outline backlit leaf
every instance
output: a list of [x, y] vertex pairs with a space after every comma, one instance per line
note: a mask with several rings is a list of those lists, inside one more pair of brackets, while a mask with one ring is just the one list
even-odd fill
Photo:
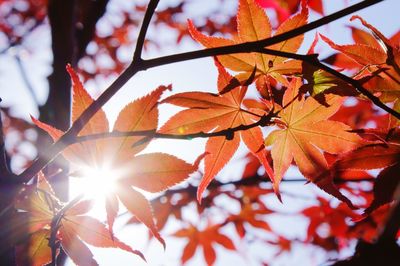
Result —
[[[161, 128], [159, 132], [164, 133], [183, 134], [224, 130], [236, 127], [242, 125], [250, 125], [258, 121], [265, 112], [253, 112], [243, 109], [241, 105], [246, 91], [246, 87], [237, 87], [222, 95], [200, 92], [192, 92], [180, 93], [170, 96], [161, 102], [168, 103], [184, 107], [189, 108], [178, 113], [169, 119]], [[263, 143], [263, 137], [260, 129], [256, 127], [248, 130], [233, 133], [232, 137], [228, 138], [224, 136], [213, 137], [208, 140], [206, 145], [205, 170], [202, 180], [198, 188], [197, 197], [200, 202], [203, 193], [209, 184], [229, 161], [236, 151], [242, 138], [251, 151], [256, 155], [263, 164], [273, 181], [273, 173], [267, 161]], [[218, 87], [219, 91], [223, 90], [233, 77], [226, 71], [218, 61], [215, 62], [219, 72], [218, 81]]]
[[119, 198], [122, 203], [127, 208], [129, 212], [136, 216], [138, 220], [139, 220], [149, 228], [153, 234], [160, 242], [165, 247], [165, 242], [159, 233], [153, 218], [153, 211], [151, 206], [147, 199], [140, 193], [129, 186], [125, 186], [125, 187], [118, 189], [117, 192]]
[[327, 163], [324, 157], [318, 148], [334, 154], [345, 152], [356, 148], [362, 140], [356, 134], [347, 132], [350, 128], [346, 125], [339, 122], [326, 120], [337, 111], [340, 106], [342, 101], [339, 97], [331, 95], [325, 98], [330, 107], [323, 106], [310, 97], [305, 100], [303, 96], [299, 96], [298, 91], [302, 84], [300, 79], [293, 79], [284, 96], [283, 105], [288, 106], [278, 114], [282, 120], [283, 128], [272, 132], [265, 141], [267, 145], [273, 145], [271, 151], [275, 176], [277, 183], [273, 185], [278, 185], [284, 174], [294, 159], [300, 171], [306, 178], [315, 183], [322, 189], [340, 199], [350, 203], [337, 189], [333, 184], [331, 177], [319, 178], [320, 174], [328, 169]]
[[[270, 22], [263, 9], [253, 0], [240, 0], [237, 17], [237, 26], [238, 38], [234, 38], [234, 40], [230, 40], [218, 37], [209, 37], [199, 32], [190, 20], [188, 24], [189, 31], [193, 38], [208, 48], [223, 46], [266, 39], [272, 36], [272, 30]], [[256, 79], [261, 75], [269, 75], [281, 82], [285, 81], [280, 75], [292, 74], [301, 72], [301, 63], [293, 60], [259, 53], [251, 53], [247, 54], [241, 54], [223, 55], [217, 57], [222, 65], [234, 71], [243, 72], [248, 76], [256, 66]], [[275, 36], [301, 26], [307, 23], [308, 15], [308, 10], [304, 1], [302, 1], [302, 7], [301, 12], [288, 19], [278, 27]], [[289, 40], [273, 45], [268, 48], [289, 52], [297, 52], [303, 40], [303, 34]], [[241, 81], [245, 78], [240, 74], [236, 77]]]

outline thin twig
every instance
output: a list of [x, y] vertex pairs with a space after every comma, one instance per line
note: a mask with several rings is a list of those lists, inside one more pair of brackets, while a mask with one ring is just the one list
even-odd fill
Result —
[[52, 259], [52, 263], [51, 261], [50, 265], [55, 266], [56, 264], [56, 258], [57, 250], [59, 246], [57, 242], [57, 235], [60, 225], [60, 223], [62, 219], [66, 212], [78, 203], [84, 196], [84, 194], [80, 194], [70, 201], [55, 214], [51, 222], [51, 231], [48, 245], [51, 249]]
[[19, 37], [12, 40], [7, 44], [9, 45], [1, 50], [0, 51], [0, 55], [5, 54], [10, 49], [21, 44], [25, 38], [29, 35], [39, 26], [43, 24], [44, 19], [40, 19], [42, 20], [36, 20], [34, 25], [33, 25], [25, 31], [26, 32]]
[[145, 39], [150, 22], [157, 7], [160, 0], [150, 0], [150, 1], [146, 10], [140, 32], [139, 33], [133, 58], [133, 62], [135, 62], [140, 63], [144, 46]]
[[245, 125], [241, 125], [231, 128], [225, 129], [218, 131], [206, 133], [207, 132], [200, 132], [188, 134], [176, 134], [160, 133], [155, 130], [129, 131], [126, 132], [118, 131], [107, 132], [75, 137], [68, 145], [81, 142], [107, 138], [129, 137], [136, 136], [143, 136], [148, 138], [169, 139], [180, 139], [185, 140], [197, 138], [207, 138], [211, 137], [224, 136], [230, 138], [235, 132], [240, 131], [247, 130], [256, 127], [269, 125], [271, 122], [271, 118], [276, 116], [276, 113], [270, 113], [263, 116], [257, 121], [251, 124]]
[[17, 53], [16, 55], [15, 53], [14, 58], [15, 59], [21, 76], [24, 83], [34, 102], [36, 106], [39, 106], [39, 102], [37, 98], [37, 96], [31, 82], [30, 81], [27, 74], [26, 70], [20, 57]]
[[381, 102], [379, 98], [375, 96], [361, 85], [358, 81], [341, 73], [330, 67], [324, 64], [319, 61], [316, 54], [310, 55], [304, 55], [275, 50], [264, 48], [258, 49], [258, 51], [265, 54], [273, 55], [300, 60], [314, 66], [327, 72], [350, 84], [355, 87], [358, 91], [369, 99], [377, 106], [399, 119], [400, 119], [400, 113], [387, 106], [382, 102]]

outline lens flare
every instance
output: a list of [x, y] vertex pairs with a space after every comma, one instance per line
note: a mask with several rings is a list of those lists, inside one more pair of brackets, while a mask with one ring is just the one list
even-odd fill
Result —
[[107, 168], [85, 168], [81, 173], [79, 179], [77, 181], [80, 192], [85, 194], [89, 198], [95, 199], [95, 200], [99, 199], [103, 199], [106, 195], [115, 191], [116, 189], [116, 184], [115, 180], [117, 179], [117, 172]]

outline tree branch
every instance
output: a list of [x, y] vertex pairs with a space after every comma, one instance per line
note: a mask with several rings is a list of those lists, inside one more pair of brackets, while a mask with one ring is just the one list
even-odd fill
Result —
[[384, 0], [366, 0], [346, 8], [305, 25], [286, 32], [266, 39], [256, 41], [237, 44], [220, 47], [205, 49], [177, 54], [155, 58], [153, 59], [143, 60], [143, 68], [140, 70], [145, 70], [150, 68], [164, 65], [179, 62], [213, 56], [232, 54], [253, 52], [258, 50], [262, 47], [270, 46], [290, 39], [329, 23], [352, 13], [360, 10], [380, 2]]
[[[71, 142], [65, 144], [70, 145], [76, 143], [106, 138], [130, 137], [135, 136], [143, 136], [147, 138], [145, 140], [154, 138], [163, 139], [180, 139], [184, 140], [196, 138], [207, 138], [212, 137], [223, 136], [229, 139], [232, 138], [234, 133], [240, 131], [247, 130], [259, 126], [265, 126], [271, 124], [271, 118], [275, 117], [277, 113], [272, 113], [272, 112], [263, 116], [257, 121], [251, 124], [245, 125], [240, 125], [235, 127], [213, 132], [205, 133], [207, 132], [200, 132], [188, 134], [176, 134], [160, 133], [155, 130], [130, 131], [126, 132], [116, 131], [100, 133], [82, 136], [78, 136], [71, 140]], [[139, 145], [140, 143], [136, 144]]]
[[145, 39], [149, 25], [155, 11], [160, 0], [150, 0], [150, 1], [146, 10], [141, 28], [138, 37], [135, 50], [133, 57], [133, 62], [139, 63], [143, 60], [141, 58], [144, 45]]

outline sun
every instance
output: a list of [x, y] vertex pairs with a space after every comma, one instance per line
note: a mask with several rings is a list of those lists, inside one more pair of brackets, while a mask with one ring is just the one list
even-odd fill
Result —
[[118, 177], [117, 171], [110, 169], [106, 167], [87, 167], [80, 171], [79, 177], [74, 178], [74, 185], [73, 185], [75, 193], [83, 194], [87, 197], [95, 200], [99, 200], [103, 199], [109, 194], [115, 192], [116, 188], [116, 181]]

